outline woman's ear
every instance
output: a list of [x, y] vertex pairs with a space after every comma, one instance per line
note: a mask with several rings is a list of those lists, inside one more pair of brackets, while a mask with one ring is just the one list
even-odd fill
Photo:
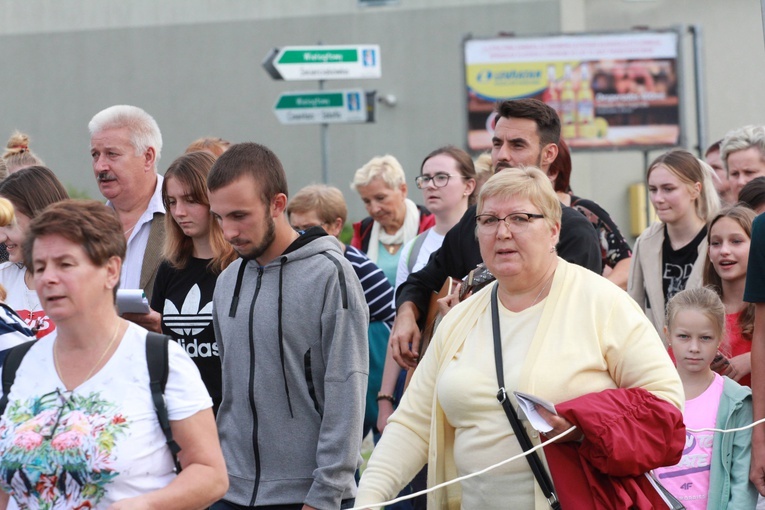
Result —
[[120, 257], [116, 256], [112, 256], [106, 262], [105, 266], [107, 273], [107, 286], [110, 290], [115, 288], [119, 283], [121, 272], [122, 261]]
[[465, 196], [470, 196], [476, 188], [476, 181], [474, 178], [470, 178], [466, 180], [465, 181]]
[[339, 236], [343, 229], [344, 223], [342, 218], [338, 217], [332, 222], [328, 224], [328, 228], [327, 233], [335, 237], [339, 237]]
[[561, 227], [560, 223], [556, 223], [551, 229], [551, 235], [553, 239], [553, 243], [552, 251], [554, 251], [555, 250], [560, 239], [560, 231]]
[[700, 196], [702, 188], [702, 183], [698, 182], [696, 182], [691, 185], [691, 195], [694, 200], [698, 198]]

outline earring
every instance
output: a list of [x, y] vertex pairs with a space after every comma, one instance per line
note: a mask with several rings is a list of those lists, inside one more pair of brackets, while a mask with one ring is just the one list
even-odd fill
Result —
[[554, 246], [553, 245], [550, 249], [550, 253], [554, 253], [556, 251], [556, 247]]

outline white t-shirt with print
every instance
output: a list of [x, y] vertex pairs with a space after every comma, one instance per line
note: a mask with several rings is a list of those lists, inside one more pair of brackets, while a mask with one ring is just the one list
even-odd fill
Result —
[[26, 269], [21, 265], [11, 262], [0, 263], [0, 282], [5, 288], [7, 293], [6, 304], [12, 308], [24, 321], [32, 329], [37, 328], [36, 337], [41, 339], [55, 330], [55, 326], [43, 309], [36, 291], [28, 288], [24, 280]]
[[[113, 502], [157, 490], [169, 484], [175, 477], [172, 457], [159, 424], [151, 396], [145, 350], [146, 330], [131, 322], [119, 346], [103, 368], [73, 391], [68, 392], [57, 375], [53, 358], [53, 335], [39, 340], [23, 358], [10, 393], [8, 405], [0, 421], [0, 483], [6, 492], [12, 491], [11, 508], [21, 507], [58, 509], [83, 507], [105, 509]], [[193, 362], [176, 342], [169, 342], [169, 373], [165, 394], [169, 420], [182, 420], [212, 406], [212, 402]], [[10, 486], [5, 483], [11, 477]]]
[[[432, 227], [420, 235], [427, 236], [421, 246], [411, 272], [416, 272], [426, 266], [432, 253], [438, 250], [441, 246], [445, 236], [437, 233]], [[398, 264], [396, 280], [396, 288], [402, 284], [408, 277], [410, 273], [409, 268], [409, 260], [412, 255], [413, 244], [418, 239], [416, 238], [406, 243], [401, 249], [401, 256]]]

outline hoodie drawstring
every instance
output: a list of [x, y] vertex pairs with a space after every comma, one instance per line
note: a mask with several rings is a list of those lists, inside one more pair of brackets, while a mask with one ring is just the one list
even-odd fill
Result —
[[288, 257], [282, 257], [280, 263], [278, 303], [278, 332], [280, 357], [286, 395], [291, 418], [294, 418], [290, 397], [284, 357], [284, 346], [282, 320], [282, 312], [283, 296], [282, 292], [283, 280], [283, 273], [284, 267], [288, 260]]
[[235, 286], [234, 293], [231, 304], [229, 313], [229, 317], [235, 318], [239, 300], [239, 296], [241, 289], [243, 278], [247, 263], [247, 260], [243, 259], [241, 262], [238, 272]]

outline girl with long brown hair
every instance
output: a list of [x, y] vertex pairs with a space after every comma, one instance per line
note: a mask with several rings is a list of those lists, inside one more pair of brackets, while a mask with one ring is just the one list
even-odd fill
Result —
[[709, 286], [717, 292], [725, 307], [726, 331], [726, 340], [720, 349], [731, 361], [724, 374], [742, 385], [751, 386], [751, 360], [752, 334], [754, 326], [754, 304], [744, 302], [744, 291], [746, 280], [752, 225], [755, 215], [754, 211], [742, 205], [738, 205], [721, 210], [709, 223], [708, 232], [708, 257], [705, 263], [704, 274], [704, 285]]
[[179, 343], [194, 361], [213, 400], [213, 409], [216, 413], [221, 400], [221, 379], [219, 354], [212, 323], [212, 299], [217, 277], [236, 257], [231, 245], [224, 240], [222, 230], [210, 214], [206, 183], [207, 176], [216, 159], [208, 152], [192, 152], [177, 158], [166, 171], [162, 187], [162, 196], [166, 211], [166, 237], [163, 251], [164, 259], [158, 270], [152, 297], [150, 314], [137, 322], [146, 327], [169, 335]]

